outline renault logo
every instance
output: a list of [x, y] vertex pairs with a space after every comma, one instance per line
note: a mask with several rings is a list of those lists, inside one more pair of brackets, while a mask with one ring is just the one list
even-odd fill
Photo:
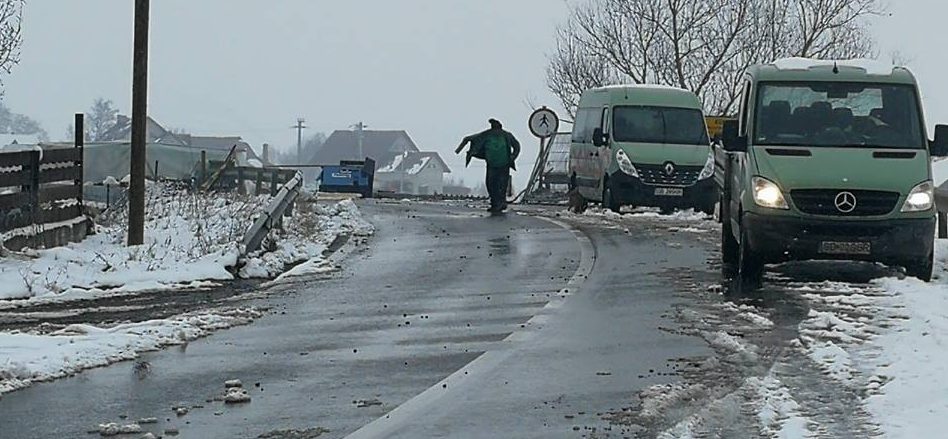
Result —
[[673, 163], [670, 162], [665, 164], [664, 169], [665, 172], [667, 176], [671, 176], [674, 175], [676, 169]]
[[857, 200], [854, 194], [850, 192], [840, 192], [835, 199], [835, 205], [838, 211], [842, 213], [851, 213], [856, 209], [857, 205]]

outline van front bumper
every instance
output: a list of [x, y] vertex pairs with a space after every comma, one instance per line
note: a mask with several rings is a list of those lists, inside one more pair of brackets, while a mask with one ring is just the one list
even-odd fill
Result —
[[673, 207], [684, 208], [713, 206], [718, 200], [717, 187], [713, 178], [701, 180], [690, 186], [683, 187], [683, 196], [655, 196], [656, 189], [663, 186], [654, 186], [645, 184], [639, 179], [619, 171], [613, 174], [610, 179], [614, 199], [623, 205], [658, 207]]
[[[750, 248], [768, 263], [775, 263], [800, 260], [828, 259], [869, 261], [897, 265], [914, 261], [923, 261], [932, 255], [934, 244], [935, 218], [865, 221], [814, 220], [745, 213], [742, 222]], [[841, 248], [853, 249], [842, 251]]]

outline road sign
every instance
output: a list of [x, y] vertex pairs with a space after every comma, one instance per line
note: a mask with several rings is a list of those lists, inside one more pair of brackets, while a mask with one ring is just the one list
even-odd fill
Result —
[[530, 116], [529, 125], [531, 132], [537, 137], [543, 139], [551, 137], [556, 134], [559, 127], [559, 120], [555, 112], [545, 107], [537, 110]]

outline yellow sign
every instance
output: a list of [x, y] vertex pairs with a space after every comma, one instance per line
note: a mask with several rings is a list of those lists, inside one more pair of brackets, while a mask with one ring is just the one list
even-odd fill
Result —
[[706, 116], [706, 122], [709, 134], [712, 139], [720, 138], [723, 133], [723, 129], [725, 121], [732, 120], [736, 120], [735, 118], [723, 116]]

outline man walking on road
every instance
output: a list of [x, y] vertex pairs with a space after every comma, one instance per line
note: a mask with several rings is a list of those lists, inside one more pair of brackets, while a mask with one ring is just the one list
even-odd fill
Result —
[[513, 134], [504, 130], [502, 124], [493, 118], [488, 121], [491, 128], [483, 132], [465, 137], [455, 152], [460, 153], [467, 144], [471, 145], [467, 153], [467, 165], [473, 157], [485, 160], [487, 164], [486, 183], [491, 205], [489, 211], [493, 213], [499, 213], [507, 208], [506, 194], [510, 179], [510, 169], [516, 170], [515, 162], [520, 153], [520, 144]]

